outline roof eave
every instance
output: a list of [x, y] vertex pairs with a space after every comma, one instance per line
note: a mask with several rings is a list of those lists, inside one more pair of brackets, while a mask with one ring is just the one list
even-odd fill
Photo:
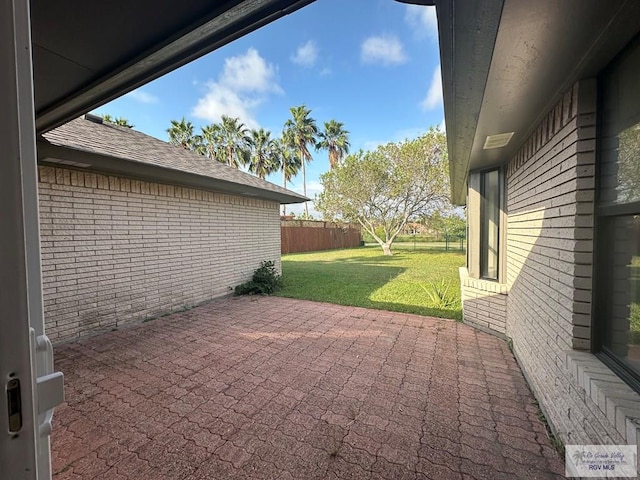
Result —
[[278, 192], [207, 176], [161, 166], [88, 152], [55, 145], [45, 142], [38, 142], [38, 164], [61, 168], [78, 168], [73, 165], [49, 162], [45, 159], [52, 158], [83, 164], [89, 164], [89, 167], [77, 169], [110, 175], [119, 175], [143, 181], [156, 182], [192, 188], [209, 190], [229, 194], [277, 202], [281, 204], [291, 204], [302, 203], [310, 199], [291, 191], [283, 192]]
[[436, 4], [438, 24], [445, 118], [449, 156], [451, 191], [451, 201], [456, 205], [464, 205], [466, 201], [466, 192], [471, 152], [496, 39], [504, 0], [498, 0], [490, 2], [464, 2], [464, 6], [456, 2], [438, 0]]
[[[445, 112], [450, 163], [452, 202], [464, 205], [469, 172], [503, 165], [511, 159], [532, 135], [544, 117], [558, 104], [577, 81], [595, 78], [627, 44], [640, 33], [640, 2], [623, 0], [596, 1], [573, 0], [532, 2], [525, 0], [481, 0], [461, 2], [437, 0]], [[486, 138], [501, 134], [511, 134], [510, 141], [502, 147], [485, 148]]]

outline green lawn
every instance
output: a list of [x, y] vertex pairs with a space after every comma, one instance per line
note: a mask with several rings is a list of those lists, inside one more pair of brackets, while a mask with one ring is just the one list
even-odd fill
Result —
[[[282, 255], [283, 287], [276, 295], [339, 304], [419, 314], [446, 318], [461, 319], [460, 292], [458, 267], [465, 264], [465, 254], [460, 252], [443, 252], [426, 249], [413, 250], [413, 246], [394, 245], [394, 256], [383, 256], [381, 248], [370, 246], [353, 249]], [[447, 308], [436, 305], [428, 293], [432, 283], [441, 281], [447, 284], [454, 304]]]

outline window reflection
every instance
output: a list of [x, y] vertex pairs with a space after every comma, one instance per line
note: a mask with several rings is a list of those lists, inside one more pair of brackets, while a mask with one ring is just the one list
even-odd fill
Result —
[[600, 179], [601, 183], [600, 200], [601, 204], [619, 204], [640, 201], [640, 87], [640, 49], [636, 46], [621, 56], [612, 70], [603, 79], [602, 85], [604, 97], [602, 115], [601, 155], [602, 159]]
[[482, 174], [481, 187], [482, 198], [481, 215], [481, 277], [489, 279], [498, 279], [499, 241], [500, 190], [499, 175], [499, 170], [493, 170]]
[[630, 202], [640, 200], [640, 124], [637, 124], [623, 131], [618, 136], [619, 147], [618, 150], [618, 162], [619, 166], [618, 177], [618, 193], [617, 197], [619, 202]]
[[640, 372], [640, 215], [613, 218], [609, 245], [611, 249], [610, 292], [609, 315], [610, 322], [607, 346], [610, 352], [626, 363], [635, 370]]

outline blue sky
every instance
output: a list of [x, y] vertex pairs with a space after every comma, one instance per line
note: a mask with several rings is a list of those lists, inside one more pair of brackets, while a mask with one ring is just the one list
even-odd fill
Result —
[[[345, 128], [350, 131], [351, 151], [374, 149], [378, 144], [413, 138], [433, 126], [444, 126], [435, 12], [433, 7], [408, 6], [391, 0], [318, 0], [309, 5], [98, 109], [94, 113], [125, 117], [141, 132], [166, 140], [170, 120], [185, 117], [198, 128], [218, 120], [222, 114], [238, 117], [249, 127], [263, 127], [271, 130], [273, 136], [279, 136], [291, 106], [307, 104], [320, 128], [326, 120], [335, 119], [345, 123]], [[314, 160], [307, 167], [307, 195], [312, 198], [321, 188], [319, 178], [329, 167], [327, 152], [314, 152]], [[298, 175], [288, 187], [302, 193], [302, 176]], [[281, 175], [275, 174], [267, 179], [281, 185]], [[289, 211], [302, 212], [303, 207], [290, 206]]]

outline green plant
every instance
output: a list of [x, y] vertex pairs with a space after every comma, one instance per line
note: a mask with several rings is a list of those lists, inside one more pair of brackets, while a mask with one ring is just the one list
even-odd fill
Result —
[[636, 344], [640, 343], [640, 302], [635, 302], [630, 305], [630, 341]]
[[443, 279], [430, 282], [428, 286], [420, 285], [425, 292], [432, 307], [437, 308], [446, 309], [454, 307], [457, 303], [457, 299], [450, 283]]
[[548, 421], [540, 406], [539, 402], [537, 400], [533, 400], [532, 404], [537, 408], [537, 417], [541, 422], [544, 426], [552, 447], [558, 452], [561, 457], [565, 457], [565, 446], [562, 440], [554, 434]]
[[274, 293], [281, 285], [281, 276], [278, 272], [273, 261], [263, 261], [258, 269], [255, 270], [251, 281], [239, 285], [235, 287], [235, 292], [237, 295], [252, 294], [261, 294], [268, 295]]

